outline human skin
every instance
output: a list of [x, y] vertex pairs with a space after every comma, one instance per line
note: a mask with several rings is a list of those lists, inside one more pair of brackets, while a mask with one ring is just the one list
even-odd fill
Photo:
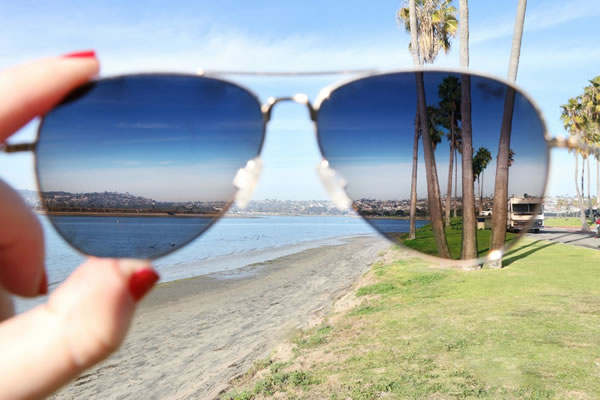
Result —
[[[46, 397], [96, 363], [104, 359], [122, 343], [134, 314], [137, 303], [159, 279], [149, 262], [141, 260], [88, 258], [64, 283], [50, 294], [48, 302], [25, 313], [14, 316], [10, 294], [32, 297], [47, 293], [47, 280], [44, 268], [44, 245], [42, 229], [39, 222], [17, 193], [5, 183], [0, 181], [0, 352], [0, 399], [33, 399]], [[46, 113], [72, 89], [87, 81], [98, 73], [99, 63], [92, 51], [68, 56], [48, 58], [0, 72], [0, 143], [4, 143], [8, 137], [33, 118]]]

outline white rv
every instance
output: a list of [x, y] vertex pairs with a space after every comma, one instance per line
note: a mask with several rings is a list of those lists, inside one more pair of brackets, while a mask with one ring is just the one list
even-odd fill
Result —
[[511, 197], [508, 201], [507, 224], [507, 229], [510, 231], [521, 231], [529, 222], [533, 218], [534, 222], [529, 229], [538, 232], [544, 228], [543, 200], [540, 198], [527, 198]]

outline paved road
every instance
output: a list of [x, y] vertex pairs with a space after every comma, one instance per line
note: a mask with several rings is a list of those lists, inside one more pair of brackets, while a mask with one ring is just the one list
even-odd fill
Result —
[[539, 233], [528, 233], [527, 236], [536, 239], [546, 240], [558, 242], [600, 250], [600, 238], [596, 238], [596, 231], [583, 231], [571, 228], [550, 228], [548, 227]]

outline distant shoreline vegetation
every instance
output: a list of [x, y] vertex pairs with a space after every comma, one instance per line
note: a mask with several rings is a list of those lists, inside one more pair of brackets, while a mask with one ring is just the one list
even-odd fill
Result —
[[[54, 191], [42, 192], [40, 201], [36, 192], [23, 190], [21, 194], [31, 209], [40, 214], [51, 215], [90, 216], [162, 216], [215, 217], [221, 215], [227, 209], [227, 216], [266, 216], [270, 215], [293, 216], [352, 216], [357, 212], [368, 218], [383, 218], [404, 219], [408, 216], [407, 212], [408, 202], [404, 200], [392, 200], [360, 199], [353, 203], [354, 210], [339, 210], [330, 200], [284, 200], [270, 199], [250, 201], [247, 207], [242, 209], [227, 201], [192, 201], [178, 202], [160, 201], [128, 193], [112, 192], [98, 192], [74, 193], [63, 191]], [[426, 207], [419, 207], [419, 219], [426, 218]]]
[[136, 196], [128, 193], [108, 192], [73, 193], [61, 191], [53, 191], [51, 192], [42, 192], [40, 202], [34, 210], [51, 215], [161, 215], [167, 216], [181, 214], [200, 216], [216, 216], [222, 213], [228, 206], [228, 202], [224, 201], [198, 202], [174, 202], [158, 201], [140, 196]]

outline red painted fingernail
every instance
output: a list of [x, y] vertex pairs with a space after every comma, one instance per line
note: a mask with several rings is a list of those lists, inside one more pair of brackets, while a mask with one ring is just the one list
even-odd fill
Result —
[[129, 281], [129, 288], [130, 292], [136, 301], [139, 301], [155, 284], [159, 280], [159, 276], [153, 269], [149, 268], [145, 268], [140, 270], [139, 270], [132, 274]]
[[80, 51], [67, 54], [63, 55], [64, 58], [96, 58], [96, 56], [95, 51], [91, 50], [87, 50], [85, 51]]
[[48, 292], [48, 287], [47, 276], [45, 271], [43, 271], [43, 275], [42, 278], [38, 292], [39, 295], [46, 295]]

